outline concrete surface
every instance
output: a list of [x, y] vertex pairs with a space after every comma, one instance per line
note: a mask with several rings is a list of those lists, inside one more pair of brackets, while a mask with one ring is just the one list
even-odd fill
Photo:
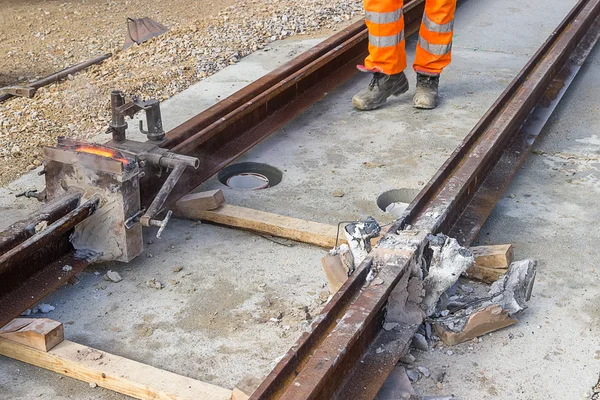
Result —
[[443, 391], [438, 391], [428, 378], [417, 385], [422, 392], [455, 394], [459, 399], [589, 399], [600, 374], [600, 302], [598, 256], [600, 195], [600, 138], [597, 131], [600, 126], [600, 47], [596, 47], [544, 129], [534, 148], [549, 154], [531, 154], [484, 226], [478, 239], [479, 244], [513, 243], [515, 250], [515, 259], [535, 258], [539, 261], [536, 281], [529, 307], [518, 324], [483, 337], [480, 343], [465, 343], [452, 347], [452, 355], [447, 355], [448, 347], [426, 353], [416, 352], [417, 362], [432, 369], [447, 369]]
[[[319, 264], [325, 250], [305, 245], [282, 246], [250, 233], [174, 220], [164, 234], [164, 239], [148, 245], [143, 255], [128, 265], [102, 265], [82, 273], [79, 284], [62, 288], [44, 300], [57, 308], [47, 316], [65, 322], [66, 338], [168, 370], [230, 388], [246, 373], [264, 377], [306, 326], [305, 306], [313, 316], [322, 306], [326, 283]], [[420, 189], [576, 2], [533, 0], [525, 5], [519, 1], [467, 0], [457, 10], [453, 63], [442, 76], [440, 108], [432, 112], [415, 111], [410, 105], [412, 91], [392, 100], [380, 110], [364, 113], [352, 110], [349, 98], [368, 83], [369, 76], [360, 74], [249, 152], [242, 160], [270, 163], [284, 172], [283, 181], [274, 188], [250, 192], [228, 189], [212, 178], [201, 189], [222, 187], [229, 203], [329, 223], [372, 215], [384, 223], [393, 219], [376, 208], [376, 196], [394, 188]], [[443, 393], [456, 393], [461, 398], [566, 399], [591, 387], [599, 369], [594, 357], [598, 324], [598, 295], [593, 289], [594, 242], [598, 239], [592, 195], [598, 188], [593, 162], [574, 161], [585, 180], [581, 183], [567, 183], [559, 166], [562, 158], [531, 156], [527, 169], [546, 175], [518, 176], [511, 189], [520, 196], [502, 200], [484, 231], [483, 241], [516, 244], [518, 258], [535, 257], [542, 261], [531, 309], [512, 331], [524, 333], [504, 346], [507, 330], [495, 334], [469, 350], [468, 345], [459, 346], [452, 357], [438, 350], [419, 356], [418, 363], [433, 368], [449, 365]], [[170, 129], [320, 40], [275, 42], [269, 52], [260, 51], [163, 103], [164, 126]], [[110, 399], [123, 396], [0, 357], [0, 397], [13, 399], [30, 397]], [[580, 155], [599, 151], [600, 142], [587, 128], [598, 125], [594, 84], [600, 72], [596, 50], [594, 62], [587, 65], [583, 74], [594, 74], [586, 85], [579, 79], [559, 109], [559, 116], [547, 131], [566, 129], [580, 134], [551, 145]], [[14, 193], [34, 186], [36, 177], [30, 175], [0, 190], [3, 218], [1, 225], [6, 225], [38, 206], [34, 200], [14, 199]], [[119, 283], [105, 282], [102, 277], [108, 269], [117, 270], [125, 279]], [[161, 291], [147, 287], [144, 282], [154, 278], [166, 285]], [[580, 89], [588, 93], [592, 105], [575, 101]], [[424, 380], [417, 388], [424, 393], [433, 389]], [[414, 38], [408, 41], [409, 59], [414, 55]], [[337, 189], [346, 193], [342, 198], [331, 195]], [[269, 321], [282, 313], [282, 322]], [[415, 75], [409, 71], [411, 85]], [[581, 269], [576, 274], [572, 263]], [[566, 109], [579, 111], [568, 115]]]

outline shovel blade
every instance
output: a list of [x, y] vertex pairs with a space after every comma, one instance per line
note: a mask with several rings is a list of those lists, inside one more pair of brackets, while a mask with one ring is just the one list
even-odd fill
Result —
[[154, 37], [162, 34], [166, 32], [168, 28], [148, 17], [140, 18], [139, 19], [127, 18], [127, 30], [125, 43], [122, 50], [126, 49], [135, 43], [138, 45]]

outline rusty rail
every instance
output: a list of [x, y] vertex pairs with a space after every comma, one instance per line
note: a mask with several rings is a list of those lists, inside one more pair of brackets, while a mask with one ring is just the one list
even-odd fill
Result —
[[[422, 254], [428, 232], [444, 232], [458, 236], [465, 245], [471, 242], [528, 151], [544, 123], [598, 39], [600, 0], [581, 0], [574, 8], [408, 208], [380, 244], [383, 249], [391, 236], [404, 242], [404, 252], [380, 272], [384, 284], [365, 286], [366, 278], [376, 259], [368, 258], [338, 292], [311, 326], [252, 395], [252, 399], [372, 399], [404, 351], [420, 321], [411, 321], [390, 331], [380, 329], [389, 297], [396, 288], [405, 289], [409, 268]], [[175, 201], [320, 99], [355, 73], [354, 65], [366, 55], [367, 34], [363, 22], [355, 24], [168, 133], [163, 147], [201, 160], [202, 168], [195, 173], [186, 175], [174, 189], [169, 201]], [[52, 259], [35, 259], [39, 269], [30, 271], [28, 281], [17, 290], [3, 291], [0, 304], [11, 304], [0, 311], [0, 325], [21, 312], [23, 304], [38, 300], [55, 288], [58, 277], [68, 277], [62, 267], [69, 265], [73, 274], [83, 269], [94, 255], [74, 252], [63, 234], [51, 246]], [[404, 8], [407, 34], [417, 31], [425, 1], [412, 0]], [[141, 186], [143, 202], [149, 204], [161, 185], [155, 180], [145, 179]], [[31, 231], [22, 226], [14, 231], [13, 245], [3, 248], [18, 246], [31, 239]], [[66, 205], [61, 210], [66, 213], [74, 211]]]
[[29, 224], [22, 221], [15, 224], [5, 232], [13, 232], [13, 236], [3, 233], [3, 242], [14, 244], [9, 248], [5, 247], [0, 255], [0, 326], [3, 326], [30, 306], [64, 283], [72, 276], [82, 270], [93, 257], [92, 252], [75, 252], [69, 240], [69, 235], [73, 228], [95, 212], [99, 204], [99, 197], [95, 197], [78, 206], [81, 194], [73, 193], [53, 202], [32, 216]]
[[[407, 323], [391, 332], [381, 329], [386, 301], [411, 264], [421, 257], [427, 234], [439, 232], [459, 234], [463, 244], [468, 245], [475, 237], [497, 200], [525, 157], [540, 130], [599, 37], [600, 0], [581, 0], [567, 16], [421, 192], [377, 246], [384, 247], [389, 240], [404, 240], [401, 255], [394, 263], [385, 266], [380, 273], [384, 283], [378, 286], [366, 285], [365, 279], [371, 260], [361, 264], [358, 273], [347, 281], [310, 328], [289, 351], [251, 397], [251, 399], [374, 399], [381, 385], [408, 345], [416, 324]], [[405, 238], [414, 236], [413, 242]]]

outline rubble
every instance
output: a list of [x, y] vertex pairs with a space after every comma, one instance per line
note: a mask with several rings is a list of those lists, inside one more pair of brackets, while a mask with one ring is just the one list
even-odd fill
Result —
[[497, 281], [493, 283], [486, 297], [481, 299], [476, 299], [445, 317], [436, 318], [434, 326], [436, 331], [445, 344], [452, 345], [473, 339], [484, 334], [513, 324], [517, 322], [516, 316], [527, 308], [526, 302], [530, 299], [536, 272], [537, 262], [533, 260], [525, 260], [511, 263], [506, 274]]
[[163, 288], [164, 286], [163, 284], [154, 278], [146, 282], [146, 285], [151, 288], [153, 288], [159, 290]]
[[362, 221], [350, 223], [345, 226], [344, 231], [351, 252], [353, 257], [354, 266], [356, 267], [362, 263], [371, 250], [371, 244], [370, 239], [377, 237], [381, 232], [381, 228], [375, 219], [369, 216], [365, 221]]
[[429, 266], [425, 266], [423, 285], [425, 291], [425, 295], [421, 306], [428, 317], [435, 313], [438, 301], [444, 292], [454, 285], [458, 279], [474, 262], [474, 256], [469, 250], [461, 246], [455, 239], [440, 234], [436, 236], [430, 235], [429, 238], [430, 249], [433, 251], [432, 260]]
[[37, 312], [44, 313], [48, 313], [56, 309], [55, 308], [55, 307], [49, 304], [43, 303], [41, 303], [37, 305], [32, 309], [32, 313], [39, 313]]
[[123, 280], [123, 279], [118, 272], [110, 270], [105, 274], [105, 280], [111, 281], [117, 283]]

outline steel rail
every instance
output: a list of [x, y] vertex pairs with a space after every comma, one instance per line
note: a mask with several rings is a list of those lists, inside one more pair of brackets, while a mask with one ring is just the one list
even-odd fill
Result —
[[[387, 265], [378, 273], [384, 283], [376, 286], [367, 285], [366, 277], [373, 260], [369, 259], [360, 266], [357, 273], [346, 282], [311, 326], [288, 352], [252, 395], [250, 399], [373, 399], [384, 381], [408, 345], [416, 324], [407, 323], [389, 332], [382, 329], [386, 303], [394, 288], [406, 277], [407, 271], [421, 256], [429, 233], [444, 232], [460, 232], [464, 244], [469, 244], [524, 158], [544, 123], [599, 38], [600, 0], [581, 0], [571, 11], [452, 155], [412, 203], [403, 217], [396, 222], [378, 246], [385, 248], [387, 242], [404, 238], [405, 242], [394, 262]], [[527, 116], [530, 122], [541, 116], [545, 117], [532, 129]], [[412, 235], [413, 241], [405, 239]]]
[[[16, 229], [20, 240], [23, 236], [25, 231], [28, 237], [0, 255], [0, 320], [0, 326], [3, 326], [13, 318], [38, 301], [44, 296], [67, 281], [78, 270], [70, 264], [71, 269], [61, 270], [67, 261], [77, 261], [77, 265], [83, 267], [86, 261], [91, 261], [92, 252], [76, 252], [68, 239], [70, 234], [75, 226], [89, 217], [98, 209], [100, 198], [96, 196], [67, 212], [72, 206], [74, 199], [79, 200], [78, 194], [70, 194], [61, 199], [62, 204], [54, 202], [34, 216], [33, 220], [49, 221], [48, 225], [39, 231], [29, 235], [27, 227], [22, 230]], [[65, 214], [56, 219], [61, 211]], [[43, 220], [44, 215], [50, 216]]]

